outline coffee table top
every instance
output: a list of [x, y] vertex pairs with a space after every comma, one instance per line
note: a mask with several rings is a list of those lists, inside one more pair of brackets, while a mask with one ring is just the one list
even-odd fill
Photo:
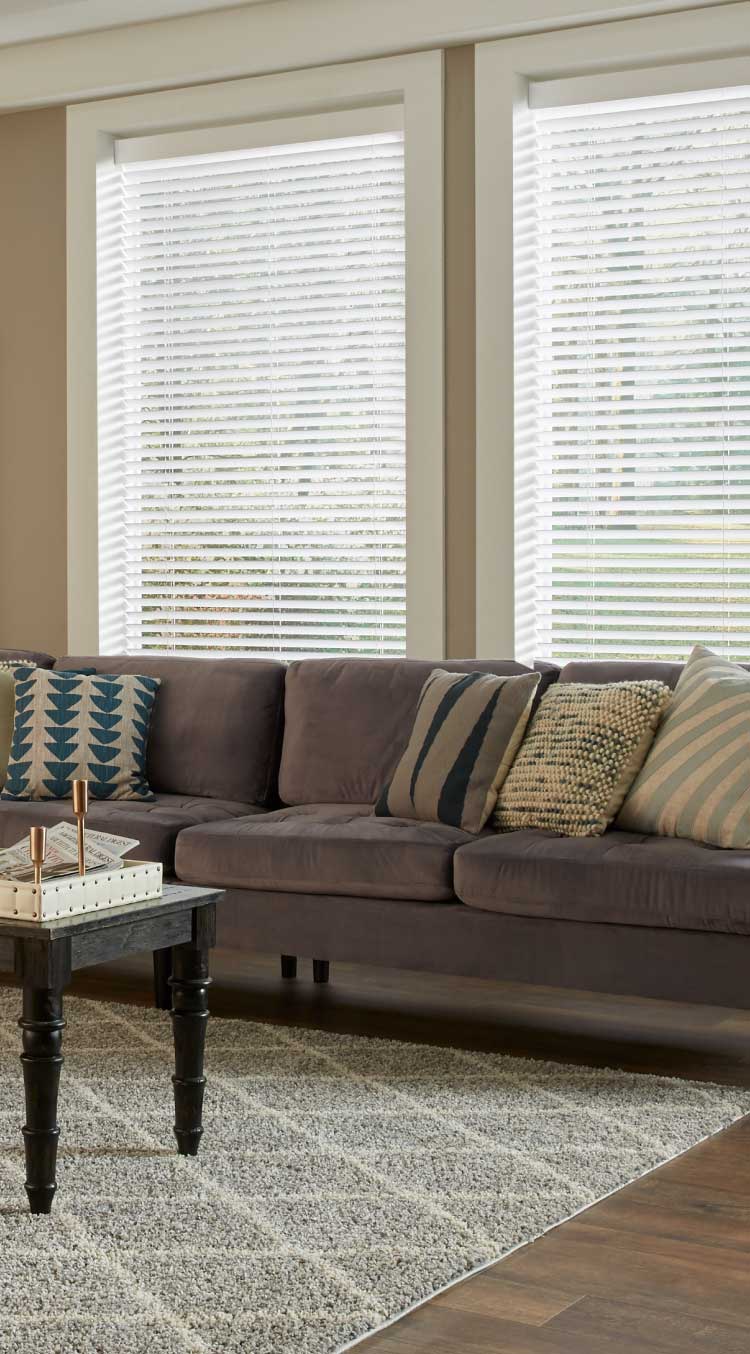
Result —
[[164, 884], [162, 898], [138, 903], [130, 903], [118, 908], [112, 908], [39, 922], [0, 918], [0, 939], [61, 939], [80, 936], [92, 931], [99, 931], [121, 926], [125, 921], [144, 922], [173, 916], [216, 901], [223, 895], [220, 889], [178, 884]]

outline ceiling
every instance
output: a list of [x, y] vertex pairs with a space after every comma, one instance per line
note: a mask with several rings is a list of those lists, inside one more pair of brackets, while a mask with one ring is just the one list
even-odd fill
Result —
[[[0, 46], [91, 31], [134, 23], [230, 7], [232, 0], [0, 0]], [[276, 0], [242, 0], [235, 8], [245, 4], [274, 3]]]

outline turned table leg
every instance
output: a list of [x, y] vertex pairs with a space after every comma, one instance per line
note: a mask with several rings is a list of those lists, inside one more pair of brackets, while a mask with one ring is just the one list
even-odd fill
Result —
[[32, 1214], [50, 1214], [56, 1189], [56, 1165], [59, 1131], [57, 1120], [57, 1107], [60, 1073], [63, 1061], [61, 1050], [62, 1034], [65, 1024], [62, 1014], [62, 993], [55, 989], [39, 989], [24, 985], [23, 998], [23, 1014], [19, 1022], [22, 1032], [23, 1051], [21, 1058], [24, 1079], [26, 1108], [26, 1123], [23, 1129], [26, 1163], [26, 1190]]
[[168, 948], [153, 951], [154, 989], [154, 997], [155, 1005], [158, 1010], [172, 1011], [172, 998], [169, 981], [172, 973], [172, 948]]
[[205, 1038], [208, 1015], [207, 990], [211, 980], [208, 974], [208, 949], [211, 942], [196, 934], [193, 941], [173, 948], [173, 970], [170, 982], [172, 993], [172, 1016], [175, 1056], [175, 1073], [173, 1077], [175, 1108], [174, 1130], [180, 1155], [196, 1155], [203, 1131], [202, 1114], [205, 1080], [203, 1073]]

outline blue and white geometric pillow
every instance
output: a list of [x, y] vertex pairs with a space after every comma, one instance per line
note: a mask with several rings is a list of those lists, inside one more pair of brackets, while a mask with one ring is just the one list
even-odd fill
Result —
[[146, 758], [150, 721], [160, 679], [139, 675], [91, 675], [18, 666], [14, 671], [15, 693], [14, 727], [3, 799], [40, 800], [72, 798], [72, 780], [87, 778], [90, 796], [95, 799], [127, 799], [150, 800], [155, 799], [146, 779]]

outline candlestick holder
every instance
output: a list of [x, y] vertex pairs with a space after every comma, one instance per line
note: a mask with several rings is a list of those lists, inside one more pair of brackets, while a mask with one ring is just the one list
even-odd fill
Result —
[[29, 829], [29, 847], [31, 860], [34, 868], [34, 887], [40, 887], [42, 883], [42, 869], [46, 856], [46, 827], [35, 826]]
[[72, 793], [73, 810], [76, 816], [77, 830], [78, 873], [81, 877], [86, 873], [85, 850], [85, 819], [88, 808], [88, 783], [86, 779], [73, 780]]

